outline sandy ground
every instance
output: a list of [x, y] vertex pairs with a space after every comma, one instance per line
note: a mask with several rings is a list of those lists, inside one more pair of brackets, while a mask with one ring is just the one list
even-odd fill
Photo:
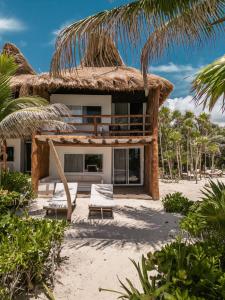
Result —
[[[54, 293], [56, 300], [104, 300], [110, 300], [117, 299], [117, 295], [106, 292], [99, 292], [99, 287], [120, 290], [120, 285], [116, 276], [123, 280], [127, 277], [137, 285], [137, 275], [129, 259], [140, 260], [142, 254], [158, 249], [176, 235], [179, 219], [179, 215], [164, 213], [161, 201], [126, 199], [116, 199], [117, 208], [114, 213], [114, 219], [107, 219], [101, 220], [97, 219], [91, 220], [87, 219], [88, 213], [88, 198], [78, 198], [76, 208], [73, 214], [73, 221], [70, 228], [66, 232], [62, 255], [65, 259], [60, 268], [57, 272]], [[160, 183], [161, 196], [176, 191], [180, 191], [193, 200], [198, 200], [201, 194], [201, 190], [207, 181], [203, 180], [197, 184], [190, 181], [181, 181], [178, 183]], [[42, 294], [38, 299], [46, 299]], [[42, 199], [39, 203], [46, 200]]]

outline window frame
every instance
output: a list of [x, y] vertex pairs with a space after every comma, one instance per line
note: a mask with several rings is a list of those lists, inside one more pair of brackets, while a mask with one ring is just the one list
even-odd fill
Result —
[[[103, 168], [104, 158], [104, 154], [102, 153], [98, 153], [94, 154], [90, 153], [64, 153], [63, 157], [64, 159], [64, 163], [63, 170], [64, 168], [64, 173], [69, 174], [103, 174]], [[65, 156], [68, 155], [82, 155], [82, 160], [83, 170], [82, 172], [76, 171], [66, 171], [65, 168]], [[92, 155], [101, 156], [102, 160], [102, 167], [101, 171], [93, 172], [88, 172], [85, 168], [85, 156], [87, 155]]]

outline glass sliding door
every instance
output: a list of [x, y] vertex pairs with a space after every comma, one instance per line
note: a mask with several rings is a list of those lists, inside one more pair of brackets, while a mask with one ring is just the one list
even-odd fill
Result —
[[141, 184], [141, 153], [140, 148], [122, 148], [124, 149], [119, 148], [115, 148], [113, 151], [113, 182], [114, 184], [125, 185], [136, 185]]
[[140, 148], [131, 148], [133, 149], [128, 149], [129, 151], [129, 179], [128, 177], [129, 184], [140, 184], [141, 182], [141, 176], [140, 159]]
[[114, 184], [126, 184], [127, 182], [127, 149], [114, 149]]

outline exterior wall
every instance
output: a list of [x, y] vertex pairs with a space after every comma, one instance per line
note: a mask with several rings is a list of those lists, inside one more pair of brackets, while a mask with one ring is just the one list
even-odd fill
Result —
[[[94, 174], [92, 175], [101, 175], [103, 179], [104, 183], [111, 183], [112, 179], [112, 148], [108, 147], [80, 147], [60, 146], [56, 146], [56, 149], [60, 159], [63, 168], [64, 170], [64, 154], [102, 154], [103, 156], [103, 172], [99, 173], [94, 172], [94, 173], [66, 173], [64, 174], [68, 176], [73, 175], [89, 174], [88, 175]], [[49, 176], [54, 178], [58, 178], [58, 175], [54, 159], [51, 152], [50, 153], [50, 161]]]
[[21, 171], [22, 169], [22, 154], [23, 154], [21, 150], [22, 140], [20, 139], [8, 139], [7, 142], [7, 147], [14, 147], [14, 162], [8, 162], [8, 167], [12, 170], [17, 171]]

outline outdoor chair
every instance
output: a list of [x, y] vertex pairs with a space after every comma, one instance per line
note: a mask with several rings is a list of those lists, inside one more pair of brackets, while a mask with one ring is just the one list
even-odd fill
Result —
[[94, 214], [92, 213], [100, 212], [101, 216], [102, 220], [104, 216], [104, 212], [109, 212], [111, 217], [113, 217], [113, 209], [115, 205], [113, 197], [113, 185], [111, 184], [92, 184], [91, 191], [91, 195], [89, 205], [89, 217], [90, 217]]
[[[67, 210], [68, 209], [66, 193], [64, 187], [63, 183], [56, 183], [56, 186], [54, 194], [51, 200], [48, 201], [47, 206], [46, 204], [43, 208], [46, 210], [46, 214], [48, 214], [49, 211], [62, 212]], [[70, 182], [72, 183], [68, 183], [69, 190], [71, 198], [72, 206], [74, 208], [76, 204], [77, 192], [78, 184], [74, 182], [75, 183]]]

